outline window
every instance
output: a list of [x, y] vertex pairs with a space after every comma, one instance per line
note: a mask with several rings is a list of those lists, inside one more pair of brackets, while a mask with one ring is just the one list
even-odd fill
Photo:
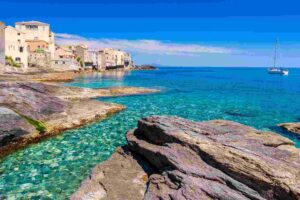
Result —
[[17, 35], [20, 35], [20, 32], [18, 32]]
[[59, 58], [63, 58], [62, 54], [61, 56], [60, 54]]
[[19, 51], [22, 53], [24, 49], [23, 47], [19, 47]]
[[25, 27], [27, 28], [25, 29], [34, 30], [38, 29], [38, 26], [36, 25], [26, 25]]
[[62, 64], [65, 64], [65, 61], [63, 61]]
[[16, 57], [15, 60], [16, 62], [20, 62], [21, 60], [21, 58], [20, 57]]

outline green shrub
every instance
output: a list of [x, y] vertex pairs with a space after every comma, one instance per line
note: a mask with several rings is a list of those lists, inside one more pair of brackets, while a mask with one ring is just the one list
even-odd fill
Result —
[[13, 65], [14, 61], [11, 56], [5, 56], [5, 60], [6, 64], [11, 65]]
[[13, 62], [12, 66], [19, 68], [22, 66], [20, 65], [22, 64], [18, 63]]
[[34, 51], [37, 53], [44, 53], [44, 49], [40, 48], [39, 48]]
[[21, 66], [21, 64], [20, 63], [16, 63], [11, 56], [5, 56], [5, 63], [8, 65], [20, 68]]

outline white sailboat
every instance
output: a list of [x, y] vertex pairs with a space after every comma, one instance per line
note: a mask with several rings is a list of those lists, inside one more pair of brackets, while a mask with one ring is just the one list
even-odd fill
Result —
[[275, 47], [274, 58], [273, 67], [268, 68], [268, 73], [271, 74], [276, 74], [287, 75], [289, 74], [289, 70], [287, 69], [277, 67], [277, 53], [278, 45], [278, 41], [277, 39]]

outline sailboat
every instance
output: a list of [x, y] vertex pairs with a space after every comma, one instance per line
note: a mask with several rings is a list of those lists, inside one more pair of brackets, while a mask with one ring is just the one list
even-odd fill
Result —
[[271, 74], [276, 74], [287, 75], [289, 74], [289, 70], [287, 69], [277, 67], [277, 53], [278, 45], [278, 41], [277, 39], [275, 47], [274, 58], [273, 67], [268, 68], [268, 73]]

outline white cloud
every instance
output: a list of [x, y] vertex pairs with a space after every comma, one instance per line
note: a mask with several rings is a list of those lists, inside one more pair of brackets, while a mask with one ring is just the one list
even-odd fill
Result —
[[194, 56], [205, 53], [222, 54], [231, 54], [238, 53], [238, 51], [234, 49], [227, 48], [221, 47], [205, 46], [197, 44], [190, 44], [176, 43], [164, 41], [152, 40], [136, 40], [114, 39], [99, 39], [87, 38], [76, 35], [60, 33], [56, 34], [56, 40], [58, 44], [64, 45], [83, 44], [88, 45], [91, 49], [112, 48], [122, 49], [128, 51], [132, 53], [142, 53], [164, 55], [181, 55]]

